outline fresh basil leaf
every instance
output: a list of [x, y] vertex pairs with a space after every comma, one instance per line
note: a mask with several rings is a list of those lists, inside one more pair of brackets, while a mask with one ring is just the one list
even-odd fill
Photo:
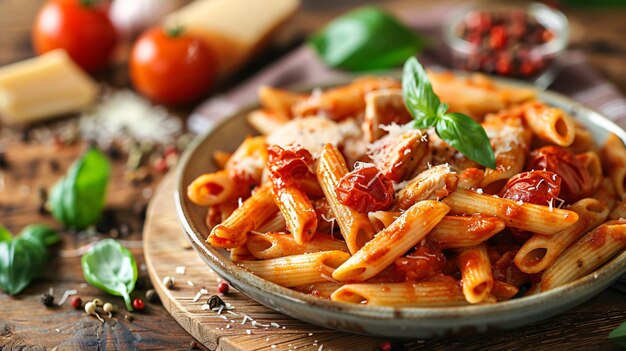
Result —
[[482, 126], [469, 117], [459, 113], [445, 113], [436, 123], [435, 129], [440, 138], [470, 159], [486, 167], [495, 169], [496, 165], [495, 160], [495, 156], [489, 140]]
[[7, 228], [1, 225], [0, 226], [0, 242], [10, 241], [12, 239], [12, 235], [8, 230]]
[[623, 347], [626, 347], [626, 322], [620, 324], [617, 328], [610, 332], [609, 337], [610, 340], [615, 343]]
[[44, 271], [48, 257], [49, 256], [47, 246], [52, 244], [60, 240], [59, 235], [47, 227], [42, 225], [26, 227], [19, 236], [7, 241], [0, 241], [0, 287], [7, 293], [11, 295], [16, 295], [28, 286], [32, 280], [40, 276]]
[[30, 225], [24, 228], [19, 236], [31, 240], [37, 240], [41, 242], [46, 246], [50, 246], [60, 241], [61, 239], [57, 232], [45, 225], [38, 224], [34, 225]]
[[334, 20], [321, 31], [313, 36], [309, 41], [311, 45], [326, 64], [333, 67], [356, 71], [384, 69], [400, 65], [403, 61], [419, 52], [423, 46], [423, 40], [414, 32], [385, 11], [374, 7], [364, 7], [350, 12]]
[[444, 114], [448, 106], [442, 103], [436, 94], [432, 91], [432, 86], [423, 67], [415, 57], [411, 57], [406, 62], [403, 69], [402, 89], [404, 102], [408, 110], [414, 118], [416, 128], [423, 129], [431, 127], [435, 125], [439, 117]]
[[88, 283], [110, 294], [124, 297], [127, 310], [132, 311], [133, 309], [131, 303], [130, 294], [134, 288], [137, 278], [137, 268], [135, 259], [131, 252], [117, 241], [112, 239], [105, 239], [96, 243], [88, 252], [83, 255], [81, 260], [84, 277]]
[[106, 194], [106, 189], [110, 174], [110, 164], [105, 155], [97, 149], [90, 148], [82, 157], [75, 161], [65, 176], [55, 184], [50, 193], [50, 203], [53, 216], [67, 227], [81, 229], [96, 223], [101, 216]]

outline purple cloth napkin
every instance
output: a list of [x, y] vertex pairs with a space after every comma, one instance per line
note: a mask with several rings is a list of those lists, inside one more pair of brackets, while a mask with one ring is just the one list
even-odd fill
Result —
[[[188, 119], [188, 128], [195, 133], [202, 133], [242, 106], [256, 101], [258, 88], [263, 85], [278, 87], [286, 87], [296, 84], [316, 85], [336, 81], [350, 77], [349, 73], [326, 67], [310, 47], [303, 45], [227, 93], [210, 99], [199, 106]], [[549, 88], [564, 94], [598, 111], [613, 121], [621, 127], [626, 129], [626, 100], [619, 90], [595, 71], [587, 61], [583, 53], [576, 51], [568, 51], [559, 58], [560, 70], [554, 82]], [[453, 8], [447, 5], [412, 13], [408, 11], [399, 16], [414, 29], [432, 38], [440, 38], [441, 26], [446, 16]], [[439, 40], [439, 44], [425, 51], [419, 58], [424, 65], [430, 67], [439, 66], [448, 67], [449, 58]]]

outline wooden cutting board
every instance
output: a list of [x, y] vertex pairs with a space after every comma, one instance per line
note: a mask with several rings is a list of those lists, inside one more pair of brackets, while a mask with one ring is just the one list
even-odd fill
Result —
[[[165, 177], [155, 193], [148, 210], [144, 231], [144, 246], [145, 262], [152, 282], [166, 310], [177, 320], [180, 325], [205, 346], [212, 350], [345, 350], [373, 350], [384, 341], [376, 338], [338, 332], [308, 324], [278, 313], [254, 301], [232, 288], [222, 299], [236, 307], [228, 313], [224, 310], [221, 314], [201, 309], [210, 296], [216, 294], [219, 277], [200, 259], [186, 241], [176, 214], [173, 195], [174, 183], [173, 173]], [[165, 288], [162, 282], [165, 276], [175, 277], [176, 289], [169, 290]], [[203, 287], [209, 292], [194, 303], [194, 297]], [[278, 323], [279, 327], [264, 327], [273, 323]], [[252, 321], [256, 321], [256, 328]]]

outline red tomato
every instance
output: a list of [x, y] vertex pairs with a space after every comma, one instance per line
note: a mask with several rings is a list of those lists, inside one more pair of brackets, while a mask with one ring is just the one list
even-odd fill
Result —
[[404, 257], [400, 257], [394, 261], [396, 269], [404, 273], [408, 281], [417, 281], [432, 277], [441, 273], [446, 265], [446, 258], [440, 250], [427, 244], [428, 245], [421, 245], [416, 247], [415, 251]]
[[392, 181], [381, 173], [376, 167], [366, 167], [348, 173], [340, 180], [335, 189], [339, 202], [354, 209], [359, 212], [364, 213], [385, 209], [390, 206], [393, 200], [394, 196]]
[[299, 146], [291, 146], [288, 148], [283, 148], [277, 145], [273, 145], [268, 148], [268, 161], [270, 176], [275, 187], [283, 187], [301, 178], [307, 177], [311, 172], [309, 167], [313, 162], [313, 158], [309, 151]]
[[502, 197], [509, 199], [542, 205], [547, 205], [551, 200], [555, 206], [554, 199], [559, 196], [561, 189], [561, 178], [553, 172], [547, 171], [533, 171], [520, 173], [509, 179], [504, 188]]
[[155, 102], [170, 104], [177, 104], [193, 102], [207, 93], [213, 84], [215, 74], [216, 60], [207, 45], [200, 39], [179, 29], [167, 30], [160, 27], [155, 27], [142, 34], [133, 46], [130, 59], [130, 75], [135, 88], [144, 95]]
[[592, 179], [587, 169], [572, 152], [564, 148], [556, 146], [546, 146], [532, 151], [528, 158], [527, 170], [546, 170], [556, 173], [562, 180], [560, 197], [568, 203], [572, 203], [590, 195], [592, 191]]
[[106, 66], [110, 59], [117, 40], [115, 28], [107, 16], [106, 7], [95, 1], [67, 0], [49, 0], [40, 10], [34, 22], [32, 39], [35, 50], [39, 55], [55, 49], [64, 49], [76, 63], [88, 71], [96, 71]]

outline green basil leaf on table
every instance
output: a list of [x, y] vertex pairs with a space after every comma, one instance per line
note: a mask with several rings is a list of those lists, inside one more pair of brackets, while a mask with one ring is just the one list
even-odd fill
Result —
[[106, 195], [106, 189], [110, 174], [110, 163], [104, 154], [95, 148], [91, 148], [74, 162], [66, 174], [52, 188], [49, 201], [54, 218], [68, 227], [82, 229], [96, 223], [100, 218]]
[[610, 332], [609, 337], [610, 340], [615, 343], [621, 346], [626, 348], [626, 322], [620, 324], [617, 328]]
[[425, 70], [415, 57], [410, 57], [404, 65], [402, 82], [403, 98], [407, 109], [414, 118], [414, 127], [420, 129], [434, 127], [437, 134], [440, 138], [470, 159], [486, 167], [495, 169], [496, 165], [494, 153], [489, 140], [483, 127], [466, 115], [459, 113], [447, 113], [448, 105], [441, 102], [439, 98], [434, 92]]
[[374, 7], [364, 7], [350, 12], [334, 20], [321, 31], [310, 38], [309, 42], [327, 66], [356, 71], [385, 69], [399, 65], [407, 59], [420, 51], [424, 45], [422, 38], [385, 11]]
[[88, 283], [110, 294], [123, 297], [128, 311], [133, 311], [130, 294], [134, 289], [138, 274], [135, 258], [129, 250], [121, 245], [118, 241], [111, 239], [105, 239], [98, 242], [91, 247], [88, 252], [83, 255], [81, 261], [84, 277]]
[[19, 236], [6, 240], [6, 234], [8, 231], [3, 227], [0, 228], [0, 232], [2, 232], [0, 242], [0, 288], [10, 295], [16, 295], [28, 286], [30, 282], [41, 275], [45, 268], [49, 255], [47, 247], [61, 240], [56, 232], [49, 228], [43, 225], [32, 225], [23, 229]]
[[6, 227], [0, 225], [0, 242], [3, 242], [8, 241], [12, 239], [12, 234], [6, 228]]

